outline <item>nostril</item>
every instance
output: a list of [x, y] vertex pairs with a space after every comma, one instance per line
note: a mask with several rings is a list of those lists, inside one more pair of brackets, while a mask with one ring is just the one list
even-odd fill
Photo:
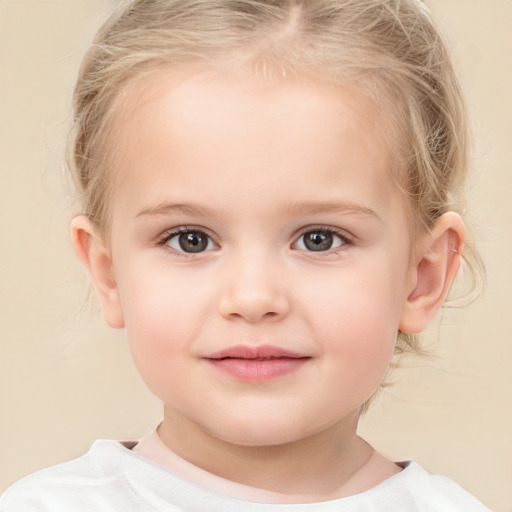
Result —
[[269, 264], [260, 261], [256, 262], [243, 260], [244, 265], [243, 269], [229, 268], [229, 277], [220, 291], [218, 306], [219, 313], [225, 318], [231, 320], [242, 320], [252, 323], [263, 321], [276, 321], [288, 313], [289, 307], [287, 289], [282, 279], [278, 279], [274, 272], [269, 268]]
[[262, 321], [274, 321], [279, 319], [286, 315], [289, 309], [288, 302], [282, 297], [277, 296], [259, 297], [260, 298], [238, 295], [235, 294], [224, 298], [219, 304], [219, 312], [223, 317], [231, 320], [242, 319], [251, 323]]

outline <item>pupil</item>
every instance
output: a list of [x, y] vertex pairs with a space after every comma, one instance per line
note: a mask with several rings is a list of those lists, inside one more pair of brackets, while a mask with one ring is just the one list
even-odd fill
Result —
[[183, 251], [191, 253], [195, 253], [200, 252], [205, 250], [207, 246], [207, 238], [199, 233], [195, 232], [191, 232], [189, 233], [182, 233], [179, 237], [179, 244]]
[[331, 233], [323, 232], [313, 232], [309, 233], [305, 236], [304, 243], [307, 248], [312, 251], [324, 251], [330, 249], [332, 245], [333, 241], [333, 236]]

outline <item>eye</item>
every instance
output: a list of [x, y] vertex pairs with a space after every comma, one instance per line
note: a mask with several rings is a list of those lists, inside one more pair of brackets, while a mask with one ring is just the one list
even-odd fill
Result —
[[347, 243], [347, 240], [340, 234], [332, 230], [326, 229], [312, 229], [302, 234], [296, 243], [295, 248], [308, 251], [321, 252], [327, 251], [338, 248]]
[[162, 245], [166, 245], [179, 252], [192, 253], [198, 253], [211, 250], [216, 247], [211, 238], [205, 232], [195, 229], [184, 228], [176, 232], [167, 235]]

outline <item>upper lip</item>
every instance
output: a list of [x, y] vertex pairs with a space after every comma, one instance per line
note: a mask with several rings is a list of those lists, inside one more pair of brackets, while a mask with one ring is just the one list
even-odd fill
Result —
[[243, 345], [239, 345], [206, 355], [205, 358], [214, 360], [231, 358], [242, 359], [263, 359], [286, 358], [294, 359], [309, 358], [307, 355], [269, 345], [259, 345], [253, 346]]

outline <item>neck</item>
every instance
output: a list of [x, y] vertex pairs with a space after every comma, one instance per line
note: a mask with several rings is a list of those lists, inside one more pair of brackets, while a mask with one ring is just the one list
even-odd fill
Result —
[[173, 410], [165, 408], [164, 420], [157, 431], [164, 443], [179, 456], [204, 470], [231, 481], [289, 496], [292, 501], [302, 502], [323, 501], [356, 494], [376, 485], [393, 473], [398, 471], [396, 467], [381, 457], [363, 440], [356, 433], [359, 411], [354, 411], [341, 422], [317, 434], [289, 443], [271, 446], [248, 446], [228, 442], [211, 435]]

